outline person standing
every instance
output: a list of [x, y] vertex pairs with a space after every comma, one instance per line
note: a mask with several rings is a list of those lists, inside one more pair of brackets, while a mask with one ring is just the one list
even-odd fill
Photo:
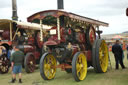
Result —
[[11, 56], [15, 51], [15, 45], [13, 45], [13, 49], [11, 51]]
[[[122, 57], [123, 61], [125, 56], [124, 55], [124, 51], [122, 54]], [[123, 51], [123, 44], [120, 44], [120, 45]]]
[[22, 64], [24, 57], [24, 53], [23, 52], [19, 50], [19, 46], [15, 46], [15, 49], [14, 47], [15, 52], [12, 54], [11, 59], [11, 64], [12, 74], [12, 78], [11, 83], [15, 83], [16, 79], [16, 75], [18, 72], [19, 76], [19, 83], [22, 83], [22, 79], [21, 81], [22, 75]]
[[116, 64], [116, 67], [114, 68], [119, 69], [119, 62], [123, 70], [125, 67], [126, 66], [124, 66], [122, 57], [123, 51], [119, 43], [119, 40], [116, 40], [115, 44], [112, 46], [112, 51], [114, 55]]

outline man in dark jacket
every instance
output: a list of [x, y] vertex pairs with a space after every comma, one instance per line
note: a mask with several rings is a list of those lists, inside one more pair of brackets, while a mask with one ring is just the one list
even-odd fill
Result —
[[116, 69], [119, 69], [119, 64], [118, 66], [119, 62], [123, 70], [125, 67], [123, 63], [122, 57], [123, 51], [120, 45], [119, 44], [119, 40], [116, 40], [116, 42], [112, 47], [112, 51], [115, 57], [116, 67]]

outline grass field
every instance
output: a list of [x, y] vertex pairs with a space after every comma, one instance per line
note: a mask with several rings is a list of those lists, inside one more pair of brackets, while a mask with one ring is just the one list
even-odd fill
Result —
[[110, 51], [109, 55], [110, 53], [110, 58], [112, 66], [112, 69], [110, 69], [110, 65], [107, 73], [98, 74], [100, 73], [95, 73], [93, 69], [88, 69], [88, 71], [86, 79], [82, 81], [78, 82], [76, 82], [72, 76], [72, 74], [68, 74], [64, 71], [62, 71], [59, 69], [58, 69], [56, 74], [55, 79], [47, 81], [42, 79], [40, 75], [39, 69], [34, 72], [35, 73], [27, 74], [25, 73], [23, 69], [23, 83], [21, 84], [18, 83], [18, 77], [16, 83], [12, 84], [8, 83], [11, 79], [11, 72], [10, 72], [7, 74], [0, 74], [0, 85], [128, 85], [128, 61], [126, 57], [126, 52], [124, 52], [125, 56], [124, 63], [127, 68], [122, 70], [120, 66], [120, 69], [119, 70], [115, 70], [115, 63], [113, 54]]

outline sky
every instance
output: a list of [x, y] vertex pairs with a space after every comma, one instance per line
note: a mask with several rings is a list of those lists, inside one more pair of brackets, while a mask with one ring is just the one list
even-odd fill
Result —
[[[126, 16], [126, 8], [128, 8], [128, 0], [64, 0], [64, 10], [70, 12], [75, 13], [79, 15], [87, 17], [98, 20], [108, 23], [109, 23], [109, 27], [104, 27], [100, 26], [100, 29], [103, 30], [103, 34], [110, 34], [121, 33], [125, 31], [128, 31], [128, 16]], [[17, 0], [18, 18], [19, 16], [18, 20], [25, 21], [26, 23], [28, 17], [33, 14], [37, 12], [52, 9], [57, 9], [57, 0]], [[11, 19], [12, 15], [12, 0], [0, 0], [0, 19]]]

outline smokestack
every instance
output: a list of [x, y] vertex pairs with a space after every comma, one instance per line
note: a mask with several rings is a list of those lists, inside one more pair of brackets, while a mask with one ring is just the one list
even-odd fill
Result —
[[126, 10], [126, 16], [128, 16], [128, 7]]
[[63, 0], [57, 0], [58, 8], [59, 9], [64, 9]]
[[16, 0], [12, 0], [12, 20], [16, 20], [17, 21], [18, 20], [17, 11], [17, 5]]

